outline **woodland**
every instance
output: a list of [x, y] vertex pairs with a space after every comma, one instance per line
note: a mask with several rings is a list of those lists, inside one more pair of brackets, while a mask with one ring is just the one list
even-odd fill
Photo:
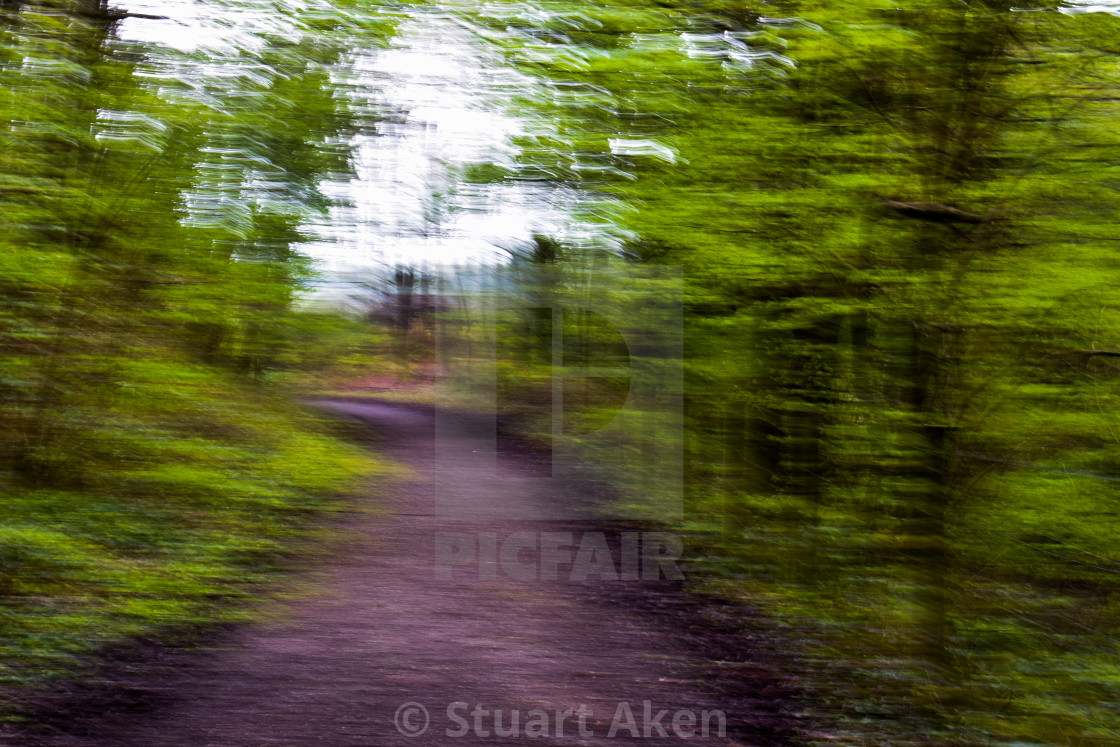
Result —
[[[120, 29], [164, 14], [91, 0], [0, 0], [0, 692], [19, 693], [87, 671], [100, 652], [127, 639], [184, 637], [199, 627], [246, 618], [247, 603], [355, 492], [377, 488], [390, 463], [348, 442], [299, 401], [377, 375], [407, 383], [435, 369], [450, 377], [456, 403], [492, 385], [505, 427], [577, 455], [616, 487], [622, 511], [686, 538], [688, 588], [759, 611], [789, 650], [805, 707], [833, 737], [804, 744], [1120, 745], [1120, 492], [1120, 232], [1119, 28], [1115, 6], [985, 0], [611, 0], [495, 0], [483, 3], [196, 0], [250, 33], [247, 42], [182, 48], [128, 38]], [[454, 20], [498, 64], [532, 82], [486, 102], [519, 119], [515, 158], [458, 167], [433, 204], [487, 185], [527, 185], [581, 194], [573, 212], [596, 237], [537, 234], [482, 265], [438, 269], [395, 261], [370, 274], [362, 313], [307, 302], [322, 275], [302, 248], [338, 201], [324, 186], [354, 173], [353, 140], [391, 116], [361, 98], [355, 52], [388, 47], [400, 22], [423, 12]], [[609, 372], [564, 382], [562, 423], [550, 405], [557, 363]], [[611, 307], [628, 325], [622, 334], [595, 314], [541, 315], [541, 309]], [[531, 313], [483, 314], [498, 296]], [[609, 422], [618, 431], [610, 449], [588, 436]], [[675, 391], [674, 397], [629, 400], [628, 391]]]

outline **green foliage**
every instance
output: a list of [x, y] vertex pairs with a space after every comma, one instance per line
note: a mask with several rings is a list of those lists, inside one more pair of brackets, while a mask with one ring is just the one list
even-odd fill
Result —
[[808, 695], [845, 744], [1116, 743], [1117, 584], [1115, 483], [1117, 350], [1115, 220], [1117, 21], [1101, 13], [1066, 15], [1053, 3], [1013, 7], [993, 2], [854, 3], [778, 2], [736, 7], [714, 2], [552, 3], [545, 28], [517, 1], [487, 8], [484, 34], [552, 95], [525, 99], [524, 176], [544, 175], [608, 195], [633, 209], [615, 211], [632, 237], [624, 251], [631, 261], [685, 268], [688, 527], [699, 550], [693, 571], [727, 579], [717, 587], [763, 600], [801, 636]]
[[[331, 67], [354, 45], [379, 30], [346, 7], [317, 3], [298, 19], [278, 17], [288, 28], [261, 32], [245, 43], [187, 52], [124, 43], [113, 33], [121, 16], [100, 0], [55, 0], [0, 5], [0, 367], [0, 662], [0, 689], [76, 672], [98, 651], [132, 637], [237, 616], [250, 584], [261, 582], [317, 514], [377, 470], [364, 454], [322, 435], [322, 425], [294, 405], [275, 381], [299, 364], [294, 346], [313, 333], [311, 319], [294, 312], [293, 303], [312, 273], [295, 248], [310, 217], [323, 214], [329, 203], [317, 187], [327, 174], [348, 169], [347, 137], [355, 126], [329, 85]], [[213, 3], [215, 13], [275, 11], [273, 3]]]
[[291, 344], [286, 350], [286, 355], [278, 361], [284, 371], [275, 373], [273, 378], [282, 378], [302, 390], [328, 391], [334, 388], [343, 388], [378, 376], [392, 378], [401, 366], [392, 356], [393, 346], [388, 331], [380, 330], [368, 320], [328, 311], [305, 310], [299, 314], [290, 336]]

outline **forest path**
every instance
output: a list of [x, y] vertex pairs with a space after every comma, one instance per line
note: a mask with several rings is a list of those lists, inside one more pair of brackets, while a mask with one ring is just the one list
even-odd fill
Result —
[[[356, 539], [309, 574], [315, 592], [286, 602], [270, 621], [238, 629], [216, 648], [173, 656], [121, 677], [119, 701], [95, 712], [72, 712], [51, 736], [40, 734], [26, 744], [248, 747], [252, 745], [314, 745], [380, 747], [404, 745], [490, 745], [522, 740], [543, 745], [590, 745], [679, 742], [707, 712], [711, 732], [704, 738], [698, 722], [689, 745], [783, 745], [794, 732], [793, 699], [766, 640], [737, 631], [729, 615], [698, 605], [669, 582], [572, 582], [561, 572], [557, 581], [517, 581], [500, 572], [488, 581], [475, 564], [459, 568], [450, 580], [436, 575], [434, 542], [438, 532], [496, 533], [500, 542], [514, 532], [574, 532], [577, 544], [582, 533], [605, 529], [590, 523], [501, 518], [508, 505], [557, 499], [545, 490], [527, 494], [516, 478], [463, 473], [460, 500], [477, 502], [484, 517], [467, 522], [434, 516], [434, 415], [417, 408], [325, 399], [316, 404], [357, 421], [375, 448], [410, 466], [414, 476], [399, 480], [379, 501], [387, 510], [354, 514], [346, 527]], [[493, 736], [496, 709], [507, 731], [514, 711], [520, 715], [516, 740]], [[424, 734], [410, 738], [401, 732], [424, 724], [424, 716], [405, 703], [424, 705], [431, 719]], [[531, 457], [514, 455], [513, 467], [532, 473]], [[665, 738], [647, 719], [661, 712]], [[726, 714], [726, 736], [719, 736], [717, 710]], [[463, 722], [450, 717], [447, 707], [456, 701], [470, 705], [453, 711]], [[477, 706], [487, 710], [476, 723], [471, 711]], [[679, 712], [680, 736], [673, 732], [673, 717]], [[572, 711], [560, 725], [557, 712]]]

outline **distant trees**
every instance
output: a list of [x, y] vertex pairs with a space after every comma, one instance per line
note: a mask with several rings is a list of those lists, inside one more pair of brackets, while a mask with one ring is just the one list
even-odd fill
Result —
[[404, 375], [412, 375], [411, 363], [429, 362], [435, 354], [437, 327], [450, 308], [452, 299], [440, 288], [446, 280], [435, 273], [405, 265], [396, 265], [381, 282], [367, 285], [368, 293], [360, 299], [365, 306], [366, 319], [388, 331], [392, 339], [391, 358], [404, 366]]

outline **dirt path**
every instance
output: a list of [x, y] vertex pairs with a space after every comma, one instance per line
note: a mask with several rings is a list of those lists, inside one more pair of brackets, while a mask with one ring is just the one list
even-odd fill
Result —
[[[482, 517], [468, 522], [438, 518], [433, 510], [433, 417], [419, 410], [379, 404], [332, 401], [318, 404], [365, 423], [378, 446], [414, 469], [416, 477], [396, 484], [387, 499], [389, 514], [358, 515], [352, 527], [359, 539], [314, 574], [318, 594], [288, 603], [274, 621], [238, 630], [208, 652], [174, 653], [120, 677], [121, 697], [94, 714], [79, 710], [56, 724], [60, 731], [28, 738], [23, 744], [180, 746], [314, 745], [380, 747], [403, 745], [488, 745], [518, 741], [549, 745], [664, 744], [783, 745], [793, 733], [792, 701], [774, 655], [752, 636], [731, 628], [732, 619], [698, 606], [668, 581], [571, 581], [560, 571], [557, 580], [514, 580], [500, 568], [473, 563], [441, 576], [436, 567], [437, 536], [448, 555], [447, 533], [505, 541], [514, 532], [569, 532], [576, 538], [600, 531], [617, 554], [619, 532], [586, 522], [533, 520], [533, 505], [572, 497], [526, 490], [532, 481], [463, 471], [461, 497], [482, 507]], [[495, 727], [511, 731], [514, 711], [518, 719], [514, 737], [494, 736]], [[521, 505], [516, 522], [505, 518], [512, 504]], [[427, 730], [414, 738], [401, 732], [418, 730], [427, 721]], [[526, 476], [534, 468], [525, 456]]]

